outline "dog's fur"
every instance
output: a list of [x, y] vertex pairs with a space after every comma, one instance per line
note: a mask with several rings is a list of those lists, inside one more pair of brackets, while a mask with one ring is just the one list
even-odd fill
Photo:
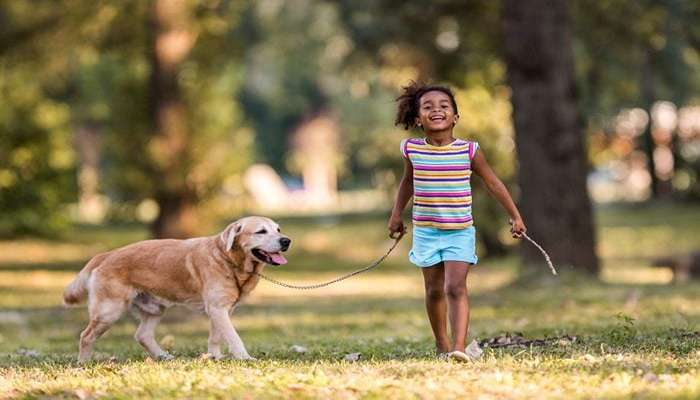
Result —
[[177, 304], [182, 304], [205, 311], [211, 321], [208, 348], [210, 356], [217, 359], [223, 356], [220, 345], [222, 341], [226, 343], [232, 356], [237, 359], [252, 359], [229, 319], [229, 311], [258, 284], [259, 277], [252, 272], [260, 272], [266, 263], [276, 264], [287, 262], [278, 253], [287, 250], [291, 241], [279, 232], [278, 224], [265, 217], [247, 217], [230, 224], [219, 235], [183, 240], [147, 240], [94, 256], [64, 291], [64, 301], [66, 305], [78, 304], [87, 298], [90, 321], [80, 336], [79, 361], [90, 359], [94, 343], [130, 307], [141, 321], [134, 338], [155, 358], [162, 359], [172, 358], [155, 341], [155, 328], [167, 308]]

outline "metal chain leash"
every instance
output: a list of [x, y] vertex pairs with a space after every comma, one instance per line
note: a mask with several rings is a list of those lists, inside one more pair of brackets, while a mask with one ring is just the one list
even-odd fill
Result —
[[315, 289], [325, 287], [344, 280], [359, 274], [370, 270], [376, 267], [385, 260], [398, 244], [406, 232], [407, 231], [399, 232], [398, 237], [391, 236], [395, 241], [385, 254], [373, 263], [368, 266], [323, 283], [308, 285], [295, 285], [279, 281], [257, 272], [254, 274], [267, 281], [280, 286], [292, 289], [305, 290]]

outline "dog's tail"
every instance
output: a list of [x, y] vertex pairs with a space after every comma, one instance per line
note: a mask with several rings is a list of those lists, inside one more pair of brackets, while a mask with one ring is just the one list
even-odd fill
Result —
[[100, 265], [105, 258], [110, 254], [108, 253], [103, 253], [97, 255], [90, 260], [71, 283], [68, 284], [64, 290], [63, 296], [64, 306], [81, 304], [87, 297], [88, 293], [88, 280], [93, 270]]

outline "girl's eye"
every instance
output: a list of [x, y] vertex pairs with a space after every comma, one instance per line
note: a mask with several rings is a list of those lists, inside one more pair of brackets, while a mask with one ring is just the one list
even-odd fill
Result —
[[263, 229], [260, 230], [254, 233], [259, 234], [266, 234], [267, 232], [267, 230]]

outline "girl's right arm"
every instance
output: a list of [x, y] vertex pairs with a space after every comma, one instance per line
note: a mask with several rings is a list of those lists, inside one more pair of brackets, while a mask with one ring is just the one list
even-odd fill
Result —
[[404, 158], [405, 164], [404, 172], [399, 187], [396, 199], [388, 225], [391, 236], [398, 232], [404, 232], [406, 228], [403, 223], [401, 215], [411, 197], [413, 196], [413, 169], [411, 161], [407, 158]]

